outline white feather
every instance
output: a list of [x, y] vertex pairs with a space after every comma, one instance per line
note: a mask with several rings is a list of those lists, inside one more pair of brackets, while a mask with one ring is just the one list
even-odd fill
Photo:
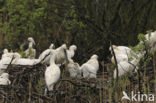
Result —
[[49, 91], [53, 91], [54, 86], [58, 81], [60, 77], [60, 72], [61, 74], [60, 69], [55, 63], [54, 60], [55, 59], [55, 55], [52, 55], [50, 61], [50, 66], [47, 67], [45, 73], [45, 80], [47, 87]]
[[66, 63], [66, 58], [67, 60], [65, 53], [66, 48], [67, 50], [66, 44], [63, 44], [63, 45], [56, 49], [52, 51], [53, 55], [55, 55], [55, 60], [54, 60], [56, 64], [60, 64], [58, 65]]
[[[42, 63], [45, 64], [49, 65], [50, 64], [50, 55], [47, 54], [50, 54], [54, 48], [54, 44], [52, 44], [50, 46], [49, 49], [47, 49], [41, 53], [39, 57], [40, 60], [43, 60]], [[48, 56], [45, 58], [45, 56]], [[44, 58], [45, 58], [45, 59]], [[43, 59], [44, 59], [44, 60]]]
[[79, 64], [71, 61], [71, 62], [68, 63], [67, 67], [70, 74], [70, 77], [76, 78], [80, 78], [81, 76], [81, 72]]
[[68, 51], [67, 49], [67, 53], [68, 59], [69, 61], [73, 61], [72, 58], [74, 57], [76, 49], [77, 49], [76, 45], [71, 45], [69, 49]]
[[31, 58], [29, 59], [34, 59], [36, 55], [36, 49], [33, 48], [33, 45], [35, 45], [35, 42], [33, 38], [31, 37], [29, 37], [28, 40], [29, 42], [29, 46], [27, 50], [25, 50], [26, 57]]
[[9, 79], [9, 74], [8, 73], [4, 73], [0, 75], [0, 85], [7, 85], [11, 84], [10, 80]]
[[96, 78], [97, 71], [99, 70], [99, 64], [97, 58], [98, 60], [98, 56], [97, 55], [93, 55], [87, 62], [83, 64], [80, 68], [83, 74], [83, 77], [86, 78]]

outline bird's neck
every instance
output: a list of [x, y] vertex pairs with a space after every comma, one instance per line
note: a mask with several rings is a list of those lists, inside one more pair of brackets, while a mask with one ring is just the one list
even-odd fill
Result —
[[53, 55], [51, 55], [50, 61], [50, 65], [56, 65], [55, 62], [55, 56]]
[[33, 43], [31, 42], [29, 42], [29, 48], [32, 48], [33, 47]]

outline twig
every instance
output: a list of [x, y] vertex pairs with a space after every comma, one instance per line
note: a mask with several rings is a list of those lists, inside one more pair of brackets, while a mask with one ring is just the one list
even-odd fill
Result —
[[113, 56], [114, 56], [115, 61], [116, 71], [117, 71], [116, 74], [117, 77], [116, 82], [118, 82], [118, 65], [115, 53], [111, 42], [110, 40], [110, 44]]
[[50, 51], [40, 62], [40, 63], [46, 59], [46, 56], [47, 58], [50, 54]]
[[12, 63], [15, 58], [14, 55], [13, 56], [10, 62], [7, 67], [8, 70], [9, 67]]
[[66, 62], [69, 63], [68, 55], [66, 49], [64, 49], [64, 53], [66, 58]]

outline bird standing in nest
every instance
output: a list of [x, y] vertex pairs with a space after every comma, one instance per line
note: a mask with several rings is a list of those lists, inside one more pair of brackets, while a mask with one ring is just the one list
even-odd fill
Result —
[[36, 55], [36, 51], [33, 47], [35, 44], [35, 42], [33, 38], [31, 37], [28, 38], [29, 46], [27, 50], [25, 50], [25, 54], [27, 58], [28, 57], [30, 59], [34, 59]]

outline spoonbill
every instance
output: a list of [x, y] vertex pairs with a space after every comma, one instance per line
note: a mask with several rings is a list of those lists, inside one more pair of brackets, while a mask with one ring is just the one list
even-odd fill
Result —
[[98, 56], [95, 54], [92, 56], [91, 57], [86, 63], [84, 63], [80, 68], [81, 72], [82, 71], [84, 79], [85, 78], [96, 78], [97, 71], [99, 70]]
[[[60, 70], [59, 66], [55, 64], [55, 58], [56, 56], [51, 53], [50, 62], [50, 66], [47, 67], [45, 73], [45, 79], [46, 85], [48, 89], [48, 91], [53, 91], [54, 87], [54, 86], [58, 81], [60, 78], [61, 71]], [[47, 91], [46, 89], [45, 92]]]
[[33, 47], [34, 44], [35, 46], [35, 42], [33, 38], [31, 37], [28, 38], [29, 46], [27, 50], [25, 50], [26, 57], [31, 58], [29, 59], [34, 59], [36, 55], [36, 51]]

